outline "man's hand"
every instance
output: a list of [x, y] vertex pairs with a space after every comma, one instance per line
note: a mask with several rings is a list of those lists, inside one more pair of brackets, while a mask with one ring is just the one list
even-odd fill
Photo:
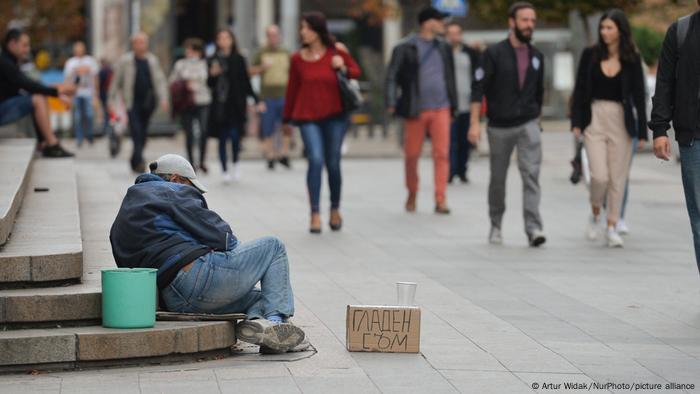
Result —
[[63, 94], [59, 94], [58, 99], [63, 103], [66, 108], [66, 109], [70, 110], [72, 106], [72, 100], [70, 96]]
[[391, 106], [392, 107], [388, 107], [386, 110], [389, 115], [394, 115], [395, 113], [395, 107]]
[[71, 96], [75, 94], [77, 89], [77, 87], [73, 84], [63, 83], [65, 84], [60, 84], [56, 86], [56, 87], [58, 91], [59, 95], [64, 95]]
[[257, 112], [260, 113], [264, 113], [268, 110], [264, 101], [260, 101], [256, 106]]
[[481, 135], [480, 124], [478, 123], [472, 123], [469, 129], [467, 137], [469, 142], [474, 146], [478, 145]]
[[654, 153], [657, 158], [667, 161], [669, 161], [671, 156], [670, 149], [670, 144], [669, 139], [667, 136], [665, 136], [654, 138]]
[[160, 103], [160, 107], [161, 111], [165, 112], [165, 113], [169, 112], [169, 105], [167, 100], [161, 100]]

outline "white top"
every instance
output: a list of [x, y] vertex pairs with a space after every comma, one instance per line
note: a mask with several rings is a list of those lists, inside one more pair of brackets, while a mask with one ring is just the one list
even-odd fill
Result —
[[204, 59], [192, 59], [184, 58], [177, 61], [174, 66], [169, 78], [169, 82], [171, 83], [177, 80], [183, 80], [188, 81], [194, 94], [194, 101], [196, 105], [206, 105], [210, 104], [212, 99], [210, 90], [206, 83], [208, 75], [207, 64]]
[[99, 72], [99, 67], [96, 61], [89, 54], [81, 57], [71, 57], [66, 63], [64, 69], [64, 73], [66, 77], [66, 81], [76, 83], [77, 87], [76, 95], [80, 97], [92, 97], [95, 92], [95, 79]]

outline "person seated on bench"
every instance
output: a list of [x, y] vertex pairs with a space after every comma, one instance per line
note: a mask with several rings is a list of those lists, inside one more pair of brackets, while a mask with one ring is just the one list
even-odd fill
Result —
[[[46, 86], [31, 79], [24, 75], [20, 69], [19, 64], [28, 58], [30, 51], [30, 40], [27, 34], [17, 29], [10, 29], [5, 36], [2, 43], [2, 52], [0, 56], [0, 126], [11, 124], [28, 115], [32, 115], [37, 130], [38, 146], [44, 157], [70, 157], [74, 155], [62, 148], [50, 125], [48, 102], [46, 96], [52, 96], [57, 97], [70, 106], [72, 96], [76, 90], [75, 86], [71, 84], [60, 84], [55, 87]], [[20, 94], [21, 90], [29, 94]]]
[[[149, 267], [158, 269], [157, 281], [161, 297], [168, 311], [186, 313], [209, 313], [218, 314], [244, 312], [248, 318], [237, 326], [239, 339], [261, 346], [261, 352], [276, 352], [297, 351], [308, 343], [302, 330], [287, 321], [295, 313], [287, 254], [284, 244], [278, 238], [268, 237], [245, 243], [239, 242], [228, 224], [217, 214], [209, 209], [203, 195], [207, 190], [198, 179], [190, 163], [183, 156], [168, 154], [149, 164], [151, 173], [139, 175], [127, 192], [110, 232], [110, 240], [114, 257], [119, 267]], [[254, 288], [259, 281], [262, 289]]]

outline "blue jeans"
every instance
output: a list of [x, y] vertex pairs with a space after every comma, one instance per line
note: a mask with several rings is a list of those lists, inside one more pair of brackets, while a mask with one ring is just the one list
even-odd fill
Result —
[[282, 121], [285, 98], [268, 98], [264, 100], [266, 111], [261, 114], [261, 138], [269, 138], [274, 135]]
[[305, 148], [305, 153], [308, 161], [307, 180], [307, 185], [312, 213], [318, 213], [320, 209], [320, 197], [323, 167], [324, 163], [328, 172], [328, 178], [331, 197], [331, 209], [338, 209], [340, 204], [342, 177], [340, 164], [342, 143], [348, 127], [348, 116], [344, 114], [339, 116], [323, 120], [303, 123], [299, 125]]
[[[266, 237], [247, 243], [238, 245], [234, 250], [225, 252], [211, 252], [195, 260], [189, 272], [180, 271], [173, 280], [162, 292], [162, 297], [169, 311], [186, 313], [246, 313], [248, 319], [266, 318], [272, 315], [294, 316], [294, 303], [290, 280], [289, 267], [285, 246], [278, 238]], [[257, 282], [261, 283], [261, 289], [254, 288]]]
[[450, 178], [454, 176], [466, 176], [468, 168], [468, 162], [472, 146], [467, 139], [467, 135], [470, 124], [470, 112], [460, 113], [453, 121], [451, 127], [450, 150]]
[[694, 140], [688, 145], [680, 145], [680, 151], [682, 178], [687, 208], [689, 216], [693, 237], [696, 262], [700, 270], [700, 142]]
[[34, 108], [33, 106], [32, 97], [28, 95], [18, 95], [0, 102], [0, 126], [13, 123], [33, 113]]
[[227, 146], [227, 142], [230, 138], [231, 142], [232, 158], [234, 164], [239, 161], [241, 135], [245, 129], [243, 125], [236, 126], [222, 127], [219, 131], [219, 155], [223, 171], [227, 172], [227, 154], [226, 150]]
[[93, 117], [94, 119], [92, 103], [92, 97], [74, 97], [73, 114], [74, 134], [79, 147], [82, 143], [84, 138], [87, 138], [89, 142], [93, 142]]

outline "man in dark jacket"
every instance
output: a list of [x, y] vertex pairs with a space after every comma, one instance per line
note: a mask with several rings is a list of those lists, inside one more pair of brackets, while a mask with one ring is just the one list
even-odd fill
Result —
[[480, 55], [478, 51], [464, 44], [462, 27], [457, 23], [453, 22], [447, 26], [447, 39], [453, 50], [457, 99], [457, 113], [451, 127], [450, 150], [450, 169], [449, 184], [455, 176], [459, 177], [462, 183], [468, 183], [467, 173], [469, 157], [472, 146], [467, 137], [470, 120], [470, 110], [472, 87], [476, 82], [473, 76], [478, 65]]
[[647, 126], [653, 131], [654, 141], [654, 153], [659, 158], [667, 161], [671, 158], [670, 143], [667, 133], [672, 121], [676, 139], [679, 143], [683, 186], [693, 235], [696, 263], [700, 270], [700, 142], [700, 114], [698, 110], [700, 103], [700, 29], [700, 11], [679, 20], [671, 25], [666, 34], [663, 44], [658, 67], [651, 119]]
[[449, 214], [446, 198], [446, 189], [449, 172], [449, 155], [450, 119], [457, 106], [454, 66], [451, 47], [437, 35], [445, 33], [444, 19], [449, 15], [427, 6], [419, 14], [420, 31], [417, 35], [413, 34], [404, 39], [394, 48], [387, 72], [385, 91], [387, 111], [405, 119], [404, 128], [405, 171], [408, 196], [405, 209], [409, 212], [414, 212], [416, 208], [416, 198], [418, 190], [418, 163], [426, 131], [430, 133], [433, 153], [435, 194], [435, 212], [441, 214]]
[[482, 97], [486, 96], [488, 108], [488, 136], [490, 152], [490, 168], [491, 172], [488, 198], [491, 226], [489, 242], [493, 244], [502, 244], [501, 224], [505, 209], [506, 176], [513, 150], [517, 147], [518, 165], [523, 183], [523, 205], [526, 233], [531, 247], [538, 247], [546, 241], [542, 228], [542, 220], [539, 212], [540, 194], [539, 175], [542, 153], [539, 120], [543, 97], [544, 60], [542, 54], [530, 44], [536, 23], [536, 13], [531, 3], [517, 2], [511, 6], [509, 14], [510, 35], [507, 39], [488, 48], [482, 57], [481, 64], [474, 75], [477, 81], [472, 97], [471, 124], [468, 137], [472, 144], [477, 144], [480, 138], [479, 114]]
[[2, 52], [0, 56], [0, 126], [13, 123], [24, 117], [32, 115], [37, 131], [37, 137], [40, 142], [39, 146], [44, 157], [70, 157], [74, 155], [63, 149], [53, 131], [50, 124], [48, 102], [46, 96], [59, 97], [65, 104], [70, 105], [72, 96], [75, 92], [75, 86], [68, 84], [61, 84], [54, 87], [45, 86], [28, 78], [20, 69], [19, 64], [27, 59], [30, 53], [30, 37], [25, 33], [16, 29], [10, 29], [2, 41]]
[[[139, 175], [135, 184], [129, 188], [110, 232], [110, 239], [115, 260], [119, 267], [146, 267], [158, 269], [157, 282], [164, 305], [169, 311], [195, 313], [226, 313], [245, 312], [248, 319], [237, 326], [240, 340], [260, 345], [262, 351], [283, 352], [296, 349], [304, 341], [304, 332], [287, 321], [294, 314], [294, 301], [290, 282], [288, 261], [285, 247], [278, 238], [267, 237], [241, 245], [229, 226], [219, 215], [209, 209], [202, 194], [208, 190], [199, 182], [190, 163], [181, 156], [169, 154], [150, 164], [151, 173]], [[254, 288], [259, 281], [262, 289]]]

